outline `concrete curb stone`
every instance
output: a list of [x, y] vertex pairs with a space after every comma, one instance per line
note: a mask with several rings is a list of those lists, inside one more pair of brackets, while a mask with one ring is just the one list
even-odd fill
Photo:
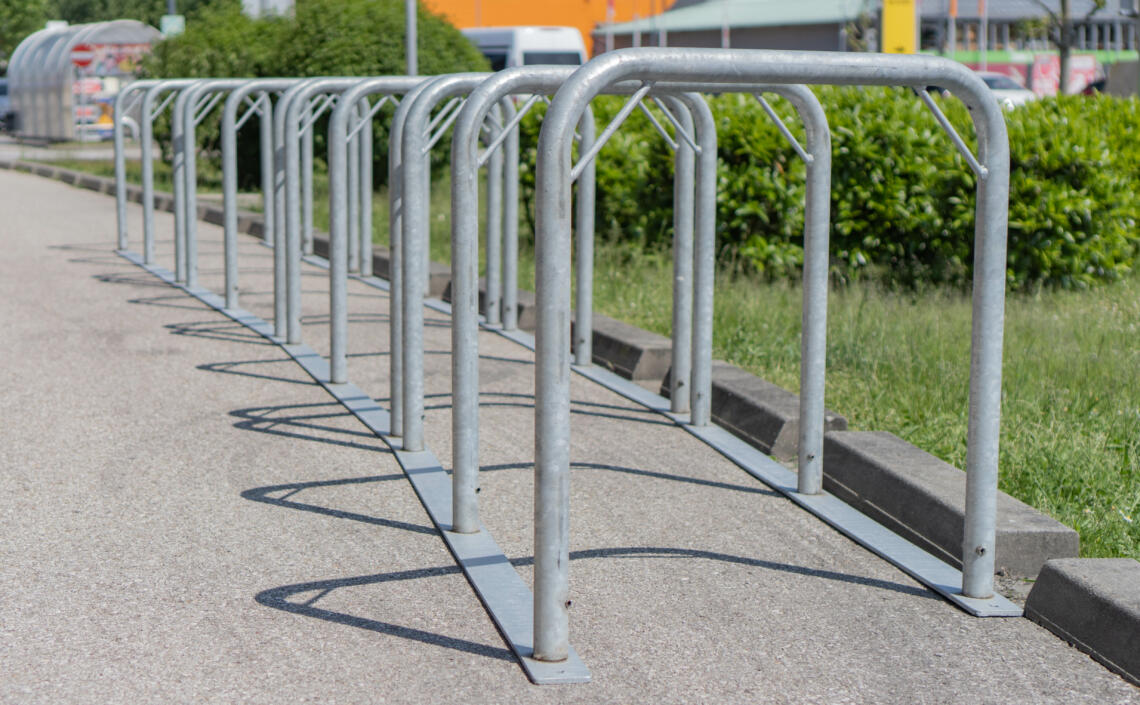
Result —
[[[519, 329], [524, 331], [533, 332], [536, 324], [535, 313], [535, 300], [534, 293], [520, 288], [517, 292], [517, 324]], [[479, 312], [486, 314], [486, 282], [485, 277], [480, 277], [478, 281], [478, 300]], [[440, 298], [447, 303], [451, 303], [451, 282], [450, 275]], [[385, 279], [388, 271], [388, 260], [384, 259], [384, 274], [380, 274], [380, 270], [375, 268], [377, 275]]]
[[1140, 687], [1140, 562], [1129, 558], [1087, 559], [1067, 558], [1047, 561], [1027, 599], [1025, 615]]
[[[713, 420], [758, 449], [781, 460], [792, 461], [796, 459], [798, 446], [799, 396], [724, 361], [714, 360], [712, 366], [712, 393], [711, 408]], [[848, 425], [845, 417], [825, 408], [824, 432], [846, 430]], [[668, 398], [671, 374], [667, 373], [662, 381], [660, 393]]]
[[[824, 488], [840, 499], [948, 563], [960, 568], [965, 506], [966, 473], [887, 432], [844, 431], [826, 433], [824, 452]], [[995, 568], [1006, 574], [1033, 577], [1048, 559], [1078, 556], [1079, 538], [1077, 532], [1003, 492], [998, 492]]]

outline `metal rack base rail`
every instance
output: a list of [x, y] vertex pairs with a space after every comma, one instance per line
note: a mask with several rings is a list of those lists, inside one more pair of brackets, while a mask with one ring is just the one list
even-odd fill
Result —
[[[539, 141], [536, 198], [536, 295], [537, 299], [536, 362], [535, 658], [557, 661], [568, 655], [569, 441], [569, 196], [572, 171], [570, 143], [575, 123], [591, 99], [613, 83], [628, 80], [692, 83], [694, 89], [730, 91], [740, 84], [785, 83], [852, 85], [946, 86], [970, 107], [978, 136], [978, 158], [966, 157], [978, 178], [967, 472], [967, 501], [963, 551], [962, 596], [980, 601], [992, 597], [1003, 314], [1009, 167], [1008, 137], [1000, 108], [980, 79], [962, 65], [941, 58], [874, 55], [843, 56], [813, 52], [673, 49], [632, 49], [608, 53], [591, 61], [571, 77], [555, 97], [543, 123]], [[711, 320], [712, 262], [697, 258], [695, 321]], [[715, 193], [696, 194], [697, 241], [701, 230], [715, 225]], [[702, 356], [711, 356], [711, 336], [694, 330]], [[692, 425], [707, 424], [707, 415], [698, 421], [698, 406], [694, 404]], [[960, 150], [963, 144], [946, 122], [940, 120]], [[707, 382], [694, 378], [693, 386]]]

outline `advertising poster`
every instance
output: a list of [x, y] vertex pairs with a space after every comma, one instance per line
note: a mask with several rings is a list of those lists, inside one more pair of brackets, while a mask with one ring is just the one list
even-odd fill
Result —
[[72, 88], [76, 134], [82, 139], [111, 139], [113, 132], [114, 102], [121, 85], [133, 77], [141, 60], [152, 49], [149, 43], [130, 44], [94, 44], [89, 46], [89, 52], [84, 52], [84, 65], [75, 65], [75, 78]]

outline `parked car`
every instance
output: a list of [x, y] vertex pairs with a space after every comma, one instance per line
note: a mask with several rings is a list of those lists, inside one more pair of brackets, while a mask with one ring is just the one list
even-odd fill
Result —
[[519, 26], [515, 27], [471, 28], [461, 30], [465, 37], [475, 45], [488, 59], [494, 72], [509, 67], [536, 65], [580, 65], [587, 60], [585, 46], [581, 33], [574, 27]]
[[1032, 101], [1037, 100], [1038, 96], [1015, 81], [1010, 77], [1004, 74], [992, 72], [977, 72], [977, 74], [990, 89], [1005, 109], [1011, 109]]

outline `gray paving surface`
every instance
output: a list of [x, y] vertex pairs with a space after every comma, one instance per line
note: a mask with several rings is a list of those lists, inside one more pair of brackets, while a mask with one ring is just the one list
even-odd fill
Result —
[[[113, 199], [35, 177], [0, 171], [0, 243], [0, 606], [0, 702], [78, 702], [655, 702], [1140, 703], [1140, 691], [1026, 619], [972, 619], [765, 488], [695, 439], [604, 389], [574, 380], [571, 641], [593, 673], [590, 685], [538, 687], [528, 684], [385, 448], [273, 346], [113, 254]], [[483, 521], [529, 582], [533, 372], [529, 352], [492, 334], [483, 334]], [[353, 286], [350, 378], [380, 400], [386, 399], [386, 299], [375, 289]], [[447, 319], [428, 313], [427, 443], [442, 460], [449, 458]], [[243, 238], [243, 306], [267, 318], [270, 308], [269, 251]], [[305, 278], [305, 340], [320, 352], [327, 348], [326, 281], [315, 268]], [[202, 223], [202, 284], [220, 291], [220, 230]], [[160, 262], [171, 260], [171, 217], [159, 213]], [[132, 205], [132, 247], [138, 249], [140, 210]]]

